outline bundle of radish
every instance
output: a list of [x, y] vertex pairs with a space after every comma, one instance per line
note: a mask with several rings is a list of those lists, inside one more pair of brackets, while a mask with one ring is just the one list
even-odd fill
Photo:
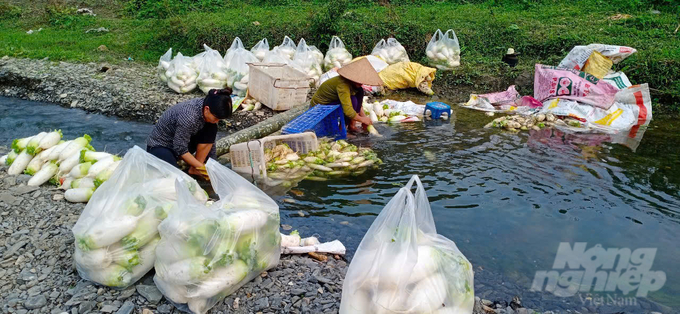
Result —
[[[107, 286], [123, 288], [133, 284], [154, 266], [156, 249], [159, 239], [157, 227], [176, 206], [177, 195], [174, 183], [177, 178], [182, 178], [186, 188], [193, 197], [203, 202], [207, 201], [207, 194], [199, 186], [197, 182], [176, 168], [147, 153], [136, 146], [129, 150], [115, 172], [110, 176], [111, 180], [99, 186], [82, 213], [72, 230], [75, 240], [75, 250], [74, 257], [77, 271], [82, 278]], [[84, 189], [92, 192], [93, 181], [86, 176], [72, 181], [70, 185], [78, 187], [66, 192]], [[82, 153], [82, 160], [92, 160], [99, 157], [94, 154]], [[90, 169], [105, 160], [110, 160], [110, 156], [99, 159]]]
[[340, 68], [345, 65], [352, 61], [352, 56], [346, 48], [344, 44], [340, 38], [336, 36], [333, 36], [327, 52], [324, 59], [324, 67], [326, 71], [328, 71], [334, 68]]
[[269, 50], [269, 46], [268, 41], [265, 37], [256, 44], [256, 45], [251, 48], [251, 51], [256, 57], [259, 61], [263, 61], [264, 58], [266, 54]]
[[199, 87], [206, 95], [212, 89], [221, 89], [227, 86], [228, 75], [227, 74], [227, 66], [222, 57], [217, 50], [211, 50], [206, 52], [206, 53], [203, 57], [202, 63], [199, 70], [199, 74], [197, 81]]
[[169, 69], [170, 65], [170, 63], [172, 60], [172, 48], [170, 48], [165, 54], [160, 57], [158, 66], [157, 67], [157, 73], [162, 82], [166, 83], [168, 80], [168, 78], [165, 73]]
[[[401, 188], [381, 212], [370, 227], [359, 246], [351, 263], [344, 281], [340, 309], [340, 314], [359, 313], [407, 313], [411, 314], [430, 313], [472, 313], [474, 298], [472, 265], [458, 249], [454, 242], [436, 233], [434, 221], [425, 190], [417, 176], [413, 176], [407, 185]], [[411, 189], [415, 182], [417, 186], [416, 192], [412, 194]]]
[[456, 35], [454, 31], [450, 29], [444, 34], [438, 29], [429, 42], [426, 49], [426, 54], [430, 64], [442, 70], [451, 70], [460, 65], [460, 46]]
[[366, 115], [368, 115], [373, 123], [381, 122], [386, 123], [395, 123], [416, 122], [421, 121], [419, 117], [415, 115], [410, 115], [401, 110], [392, 108], [386, 103], [381, 102], [369, 103], [365, 102], [363, 108]]
[[171, 213], [158, 227], [161, 239], [156, 249], [156, 257], [154, 282], [165, 297], [181, 310], [198, 314], [205, 313], [216, 304], [264, 271], [273, 268], [278, 264], [280, 255], [279, 210], [275, 202], [265, 194], [239, 175], [211, 159], [206, 166], [213, 188], [220, 197], [220, 200], [208, 206], [193, 199], [181, 180], [177, 180], [178, 200], [178, 210]]
[[389, 64], [394, 64], [400, 62], [410, 62], [408, 55], [404, 47], [394, 38], [388, 38], [388, 40], [381, 39], [376, 45], [373, 50], [371, 54], [379, 57]]
[[383, 162], [371, 148], [360, 148], [343, 140], [334, 142], [327, 138], [319, 139], [319, 149], [305, 154], [299, 154], [295, 152], [286, 144], [280, 144], [271, 149], [265, 150], [265, 159], [267, 167], [267, 177], [272, 180], [280, 180], [282, 184], [291, 184], [295, 181], [304, 179], [318, 181], [325, 181], [329, 178], [337, 178], [350, 175], [355, 176], [362, 175], [368, 168], [377, 168]]
[[306, 44], [305, 40], [301, 39], [297, 47], [297, 50], [291, 64], [293, 67], [301, 71], [311, 78], [316, 82], [319, 78], [322, 73], [321, 65], [318, 61], [317, 57], [314, 53]]
[[258, 62], [257, 57], [251, 52], [243, 48], [239, 48], [231, 52], [231, 58], [228, 62], [227, 77], [227, 84], [232, 90], [234, 94], [242, 97], [247, 94], [249, 79], [249, 67], [248, 63]]
[[167, 84], [171, 89], [178, 93], [187, 93], [193, 91], [196, 87], [196, 81], [198, 74], [192, 62], [192, 58], [184, 56], [179, 52], [170, 63], [165, 75], [168, 79]]

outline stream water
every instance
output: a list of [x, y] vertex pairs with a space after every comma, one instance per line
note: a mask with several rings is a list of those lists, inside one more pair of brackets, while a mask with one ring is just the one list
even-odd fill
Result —
[[[286, 194], [274, 196], [280, 204], [282, 224], [290, 225], [304, 236], [318, 234], [324, 242], [339, 238], [353, 252], [376, 216], [402, 185], [414, 174], [419, 175], [427, 191], [439, 233], [453, 240], [475, 267], [475, 295], [492, 300], [508, 300], [518, 294], [526, 307], [545, 310], [570, 309], [613, 313], [619, 311], [630, 313], [654, 310], [665, 312], [680, 308], [680, 271], [677, 266], [680, 260], [680, 171], [680, 126], [673, 117], [655, 117], [635, 151], [625, 145], [609, 143], [604, 137], [566, 135], [556, 131], [511, 134], [481, 127], [492, 119], [478, 112], [456, 108], [451, 120], [378, 127], [385, 137], [378, 141], [367, 138], [357, 140], [355, 144], [373, 147], [385, 162], [381, 168], [357, 177], [325, 182], [301, 182]], [[622, 290], [606, 291], [589, 299], [588, 291], [569, 297], [558, 297], [550, 293], [529, 291], [537, 271], [552, 271], [559, 244], [564, 243], [587, 242], [587, 249], [599, 244], [604, 248], [656, 249], [654, 256], [647, 255], [642, 259], [651, 263], [651, 271], [665, 272], [665, 285], [645, 298], [635, 298], [636, 289], [624, 296]], [[31, 135], [42, 130], [60, 128], [69, 139], [84, 133], [92, 135], [95, 148], [120, 153], [133, 145], [142, 145], [152, 126], [54, 106], [0, 97], [0, 145], [8, 145], [13, 138]], [[651, 304], [650, 300], [668, 307]]]

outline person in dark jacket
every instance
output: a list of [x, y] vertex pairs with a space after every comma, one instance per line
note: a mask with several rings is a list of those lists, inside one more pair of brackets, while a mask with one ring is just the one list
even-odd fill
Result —
[[216, 89], [210, 90], [206, 97], [193, 99], [174, 105], [163, 114], [155, 125], [147, 140], [147, 152], [175, 166], [180, 159], [185, 161], [190, 167], [189, 174], [207, 177], [204, 167], [208, 157], [216, 158], [215, 142], [217, 133], [217, 121], [231, 117], [232, 112], [231, 89], [227, 88], [218, 90]]

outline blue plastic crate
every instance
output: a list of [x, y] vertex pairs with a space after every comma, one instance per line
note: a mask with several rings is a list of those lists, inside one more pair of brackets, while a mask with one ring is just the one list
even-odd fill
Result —
[[284, 126], [282, 129], [282, 134], [292, 134], [313, 131], [317, 137], [333, 137], [337, 140], [347, 138], [344, 115], [341, 106], [337, 105], [316, 105]]

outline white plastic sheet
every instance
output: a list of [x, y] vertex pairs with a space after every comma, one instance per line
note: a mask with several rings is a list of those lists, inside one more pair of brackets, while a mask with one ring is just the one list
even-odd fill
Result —
[[177, 195], [174, 183], [177, 178], [182, 178], [190, 197], [202, 202], [207, 201], [207, 195], [193, 179], [179, 169], [135, 146], [127, 152], [124, 158], [111, 177], [95, 191], [72, 230], [75, 240], [75, 250], [74, 257], [77, 270], [82, 278], [110, 287], [125, 288], [135, 283], [154, 266], [156, 246], [159, 240], [157, 227], [176, 206]]
[[[404, 186], [385, 207], [373, 223], [361, 242], [351, 263], [344, 281], [340, 310], [340, 314], [375, 313], [471, 313], [474, 301], [472, 265], [458, 249], [453, 241], [437, 234], [432, 214], [424, 188], [416, 175]], [[410, 191], [415, 182], [417, 189], [415, 195]]]

